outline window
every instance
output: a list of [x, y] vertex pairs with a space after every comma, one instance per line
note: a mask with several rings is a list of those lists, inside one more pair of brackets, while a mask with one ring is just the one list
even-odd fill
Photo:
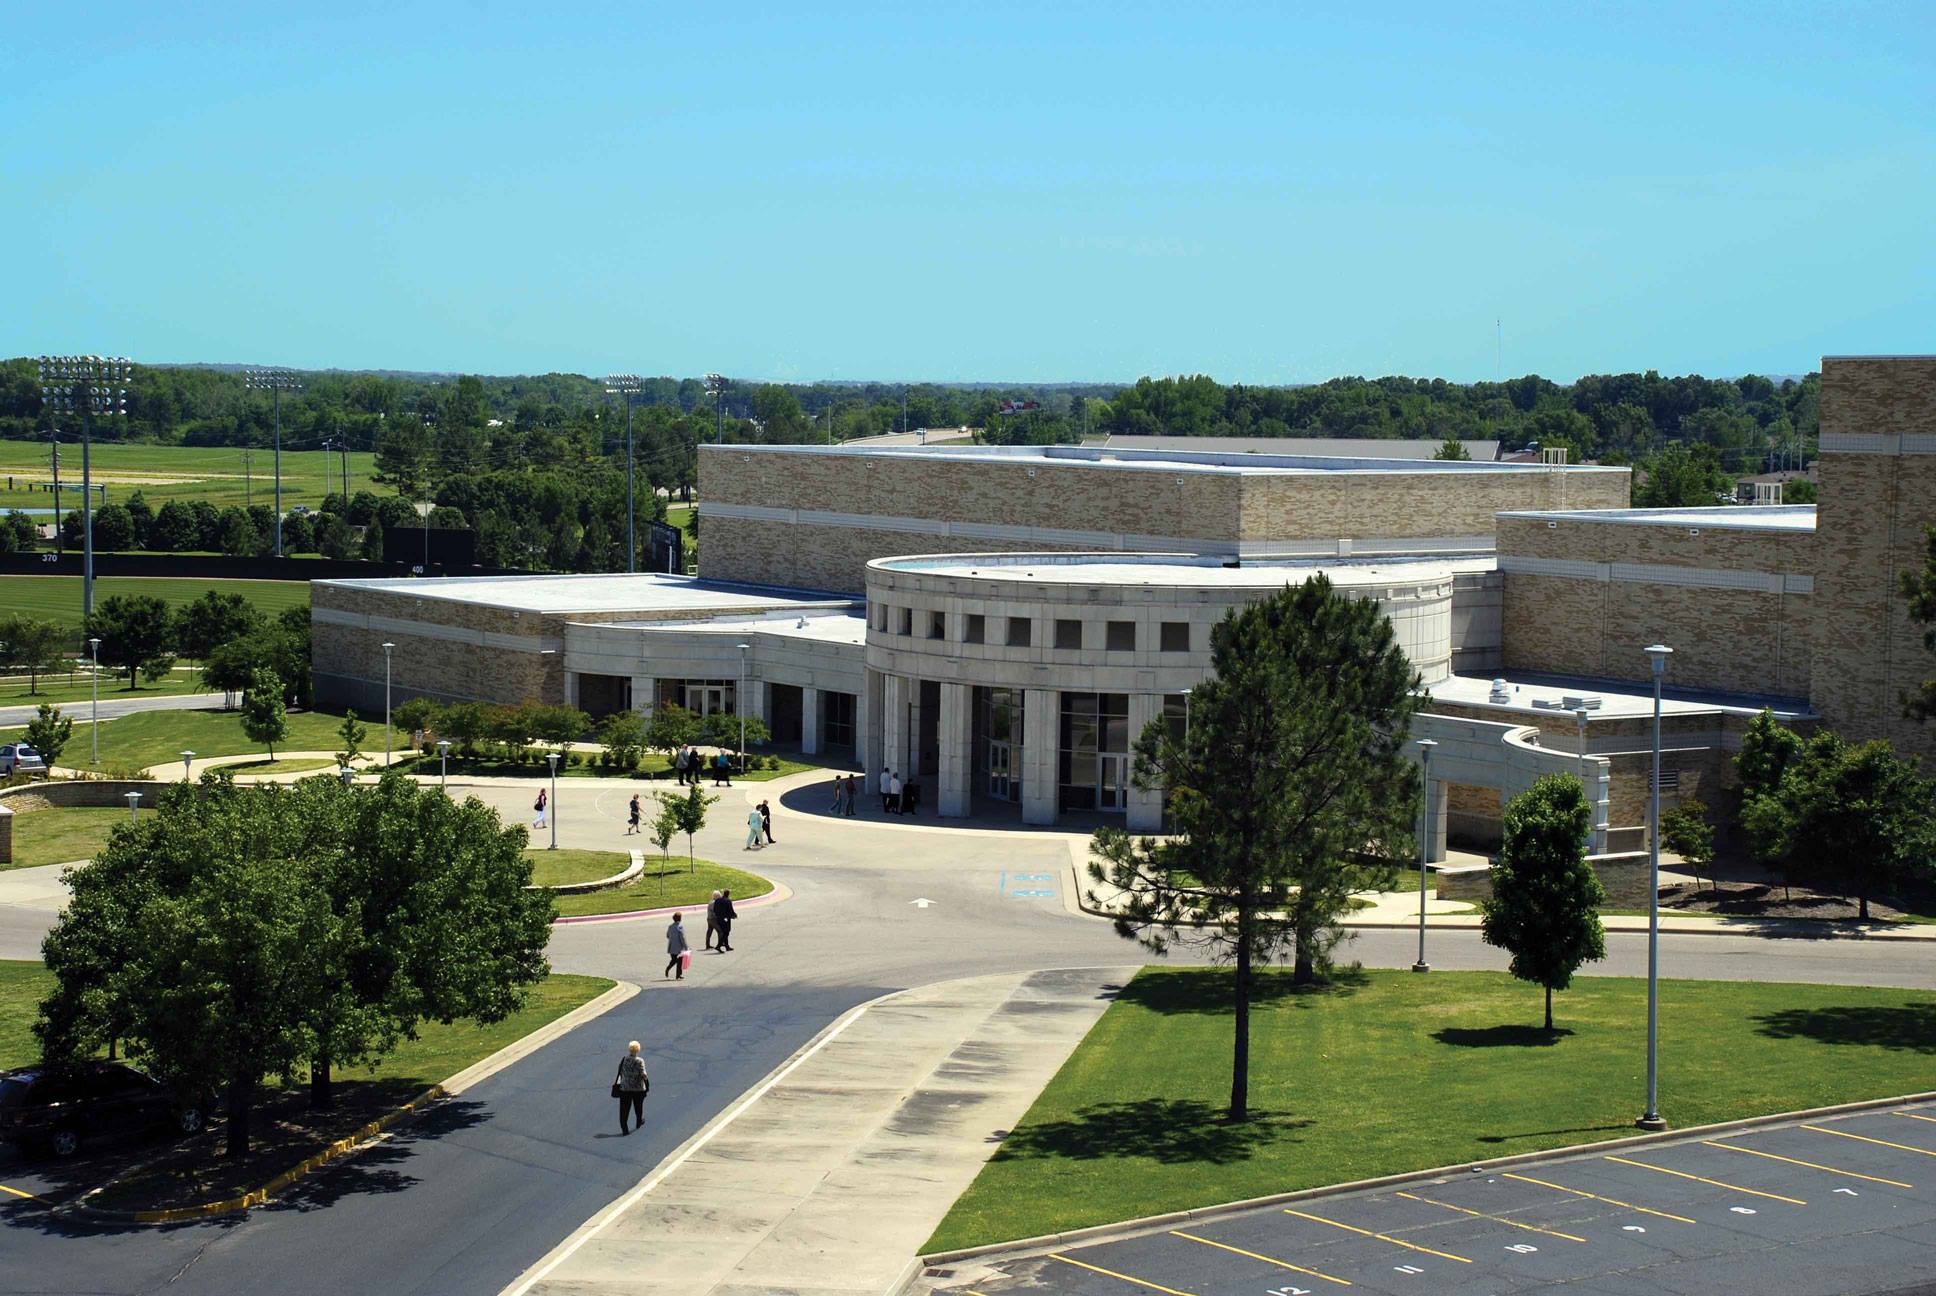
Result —
[[1190, 651], [1190, 627], [1188, 622], [1171, 622], [1167, 621], [1161, 624], [1160, 641], [1161, 651], [1167, 653], [1181, 653]]
[[1136, 650], [1136, 624], [1131, 621], [1108, 621], [1106, 629], [1106, 650], [1113, 652], [1130, 652]]
[[968, 614], [965, 618], [963, 638], [964, 643], [979, 644], [985, 642], [985, 629], [986, 617], [981, 614]]
[[888, 627], [889, 608], [885, 605], [880, 605], [874, 609], [874, 627], [884, 633]]
[[1029, 617], [1008, 617], [1006, 644], [1011, 647], [1028, 647], [1032, 645], [1032, 623]]
[[928, 616], [927, 638], [931, 640], [945, 640], [945, 613], [938, 611], [929, 611]]
[[912, 628], [913, 620], [913, 610], [909, 608], [900, 608], [899, 612], [898, 633], [903, 636], [911, 636], [913, 632]]
[[855, 694], [823, 689], [819, 694], [822, 710], [821, 735], [823, 746], [850, 751], [854, 747], [856, 699]]
[[1080, 649], [1082, 645], [1082, 622], [1074, 619], [1056, 619], [1054, 645], [1058, 649]]

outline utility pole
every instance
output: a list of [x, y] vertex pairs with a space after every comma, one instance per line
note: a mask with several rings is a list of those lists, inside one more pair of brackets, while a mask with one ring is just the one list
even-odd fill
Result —
[[627, 574], [636, 572], [636, 554], [634, 479], [634, 445], [632, 419], [634, 399], [642, 390], [642, 381], [637, 374], [616, 374], [605, 377], [605, 393], [621, 395], [625, 403], [626, 413], [626, 567]]
[[723, 397], [729, 381], [717, 373], [709, 373], [705, 380], [707, 390], [714, 398], [716, 414], [716, 429], [715, 444], [723, 444]]
[[285, 390], [300, 390], [302, 385], [293, 371], [285, 368], [267, 368], [245, 371], [245, 386], [258, 390], [267, 389], [273, 393], [274, 421], [275, 526], [274, 531], [274, 553], [277, 558], [283, 557], [282, 538], [282, 507], [280, 461], [280, 395]]
[[58, 556], [64, 556], [64, 535], [61, 525], [59, 455], [58, 429], [53, 424], [50, 415], [50, 453], [54, 508], [54, 531]]
[[[124, 357], [85, 356], [40, 357], [39, 366], [43, 402], [50, 411], [79, 410], [82, 420], [83, 480], [83, 616], [91, 618], [93, 610], [94, 562], [92, 536], [91, 457], [91, 417], [97, 414], [107, 417], [126, 415], [127, 383], [132, 363]], [[57, 512], [56, 529], [58, 534], [60, 520]]]
[[251, 451], [249, 447], [244, 447], [243, 451], [245, 474], [245, 508], [252, 508], [252, 478]]

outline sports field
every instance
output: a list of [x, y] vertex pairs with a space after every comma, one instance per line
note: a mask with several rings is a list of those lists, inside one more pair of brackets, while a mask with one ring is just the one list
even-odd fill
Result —
[[[242, 595], [266, 617], [272, 617], [289, 607], [306, 607], [310, 601], [307, 581], [225, 580], [155, 577], [96, 577], [95, 584], [96, 603], [111, 596], [146, 595], [160, 598], [172, 607], [190, 602], [209, 590]], [[81, 577], [0, 575], [0, 610], [60, 622], [78, 632], [82, 622], [82, 584]]]
[[[269, 504], [274, 501], [274, 456], [272, 450], [165, 446], [97, 443], [91, 449], [90, 474], [96, 486], [106, 486], [106, 502], [124, 502], [137, 489], [155, 509], [166, 501], [206, 499], [215, 506]], [[0, 510], [54, 508], [49, 442], [0, 440]], [[341, 489], [342, 457], [331, 451], [285, 449], [282, 455], [282, 487], [284, 508], [299, 504], [317, 507], [327, 492]], [[78, 508], [82, 461], [77, 431], [64, 429], [60, 449], [62, 509]], [[371, 488], [372, 454], [352, 452], [348, 457], [350, 492]]]

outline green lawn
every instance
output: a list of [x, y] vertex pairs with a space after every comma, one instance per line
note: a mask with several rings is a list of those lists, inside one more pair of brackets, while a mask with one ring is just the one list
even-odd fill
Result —
[[16, 813], [13, 822], [13, 861], [9, 864], [0, 864], [0, 869], [33, 867], [89, 859], [104, 846], [113, 827], [130, 821], [126, 808], [104, 807], [57, 807]]
[[[237, 755], [262, 751], [263, 747], [242, 733], [240, 711], [163, 710], [129, 715], [100, 722], [100, 751], [102, 768], [124, 771], [178, 760], [184, 748], [202, 757]], [[289, 733], [277, 746], [279, 751], [332, 751], [340, 747], [341, 713], [289, 712]], [[88, 767], [90, 724], [78, 720], [60, 763], [71, 768]], [[381, 726], [369, 726], [380, 750]], [[70, 717], [84, 714], [84, 709], [68, 708]]]
[[534, 863], [532, 886], [555, 886], [594, 881], [621, 873], [630, 865], [629, 853], [578, 849], [549, 850], [542, 847], [530, 847], [524, 852]]
[[[85, 670], [40, 675], [36, 692], [29, 692], [30, 677], [9, 675], [0, 679], [0, 706], [32, 706], [46, 701], [71, 710], [85, 708], [94, 694]], [[103, 701], [134, 696], [158, 696], [205, 692], [198, 668], [179, 666], [160, 681], [141, 681], [138, 693], [131, 693], [125, 677], [104, 669], [99, 684], [99, 696]]]
[[[91, 450], [91, 469], [96, 485], [106, 485], [108, 503], [124, 503], [138, 489], [155, 510], [168, 500], [206, 499], [217, 508], [248, 503], [274, 503], [274, 452], [253, 449], [247, 468], [241, 448], [179, 447], [133, 444], [96, 443]], [[49, 444], [42, 439], [34, 441], [0, 440], [0, 508], [53, 508], [53, 495], [46, 490], [27, 490], [27, 481], [46, 485], [50, 480]], [[285, 450], [282, 455], [282, 488], [284, 508], [299, 504], [319, 507], [326, 492], [340, 491], [342, 459], [335, 452]], [[61, 508], [79, 506], [80, 449], [72, 432], [63, 429]], [[373, 454], [362, 452], [348, 455], [351, 492], [372, 489]]]
[[[1268, 973], [1252, 1023], [1250, 1101], [1256, 1120], [1236, 1127], [1222, 1122], [1230, 1086], [1229, 974], [1221, 971], [1147, 969], [1121, 994], [962, 1196], [924, 1249], [944, 1250], [1376, 1176], [1629, 1135], [1644, 1098], [1645, 981], [1586, 977], [1555, 999], [1556, 1036], [1541, 1031], [1541, 991], [1500, 973], [1370, 972], [1324, 991], [1294, 992], [1288, 973]], [[1660, 988], [1662, 1112], [1678, 1127], [1936, 1088], [1936, 993], [1822, 985], [1665, 981]]]
[[[306, 580], [216, 580], [185, 578], [100, 576], [95, 579], [96, 602], [112, 596], [142, 595], [158, 597], [172, 606], [188, 603], [210, 590], [241, 595], [266, 616], [273, 617], [289, 607], [308, 607], [310, 590]], [[77, 636], [82, 622], [82, 577], [75, 576], [4, 575], [0, 577], [0, 608], [71, 626]]]
[[[646, 867], [641, 877], [625, 887], [557, 897], [558, 914], [562, 917], [626, 912], [645, 909], [706, 904], [714, 890], [730, 889], [737, 900], [768, 894], [773, 885], [767, 878], [700, 859], [695, 870], [677, 853], [662, 863], [648, 841], [646, 845]], [[703, 932], [703, 918], [698, 927]]]
[[33, 1064], [39, 1057], [39, 1046], [31, 1031], [41, 998], [52, 989], [53, 979], [39, 962], [17, 961], [0, 961], [0, 1071]]

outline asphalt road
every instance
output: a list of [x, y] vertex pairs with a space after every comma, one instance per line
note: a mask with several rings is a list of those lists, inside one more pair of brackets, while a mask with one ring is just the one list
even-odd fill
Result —
[[[222, 705], [224, 695], [204, 693], [132, 698], [103, 697], [98, 704], [100, 718], [104, 720], [145, 711], [217, 709]], [[39, 704], [0, 707], [0, 728], [24, 725], [35, 718]], [[88, 699], [58, 703], [66, 717], [82, 722], [90, 717], [90, 704]]]
[[[274, 1204], [240, 1216], [156, 1229], [96, 1227], [52, 1219], [25, 1201], [0, 1206], [0, 1287], [19, 1292], [300, 1292], [495, 1293], [851, 1005], [889, 991], [951, 978], [1025, 968], [1109, 966], [1140, 957], [1103, 922], [1069, 914], [1062, 900], [1069, 883], [1067, 842], [1049, 834], [982, 835], [927, 831], [914, 825], [822, 820], [786, 812], [810, 799], [791, 795], [781, 802], [780, 845], [754, 855], [742, 852], [744, 801], [727, 801], [697, 844], [700, 855], [766, 872], [793, 889], [791, 900], [745, 911], [730, 955], [699, 954], [685, 984], [663, 983], [663, 921], [581, 923], [557, 929], [550, 951], [555, 968], [637, 981], [646, 992], [514, 1065], [371, 1149], [310, 1178]], [[1936, 987], [1936, 959], [1929, 947], [1837, 940], [1778, 941], [1691, 936], [1664, 943], [1663, 969], [1668, 975]], [[625, 790], [561, 784], [561, 845], [620, 848]], [[620, 1140], [607, 1088], [621, 1048], [633, 1037], [642, 1041], [653, 1079], [647, 1133]], [[1428, 956], [1437, 968], [1504, 968], [1505, 958], [1467, 933], [1433, 933]], [[0, 957], [35, 957], [49, 912], [0, 904]], [[1417, 952], [1412, 932], [1365, 932], [1341, 953], [1374, 966], [1408, 967]], [[1614, 935], [1599, 973], [1629, 975], [1644, 971], [1645, 940]], [[36, 1166], [0, 1154], [0, 1183], [35, 1191]], [[515, 789], [483, 793], [511, 817], [527, 814], [528, 793]]]
[[1354, 1289], [1373, 1293], [1444, 1296], [1550, 1291], [1587, 1296], [1761, 1295], [1846, 1296], [1936, 1289], [1936, 1105], [1923, 1105], [1603, 1153], [1572, 1155], [1388, 1189], [1308, 1198], [1135, 1237], [996, 1263], [993, 1277], [974, 1276], [937, 1290], [992, 1296], [1024, 1291], [1045, 1296], [1112, 1296], [1153, 1291], [1180, 1296], [1303, 1296]]

